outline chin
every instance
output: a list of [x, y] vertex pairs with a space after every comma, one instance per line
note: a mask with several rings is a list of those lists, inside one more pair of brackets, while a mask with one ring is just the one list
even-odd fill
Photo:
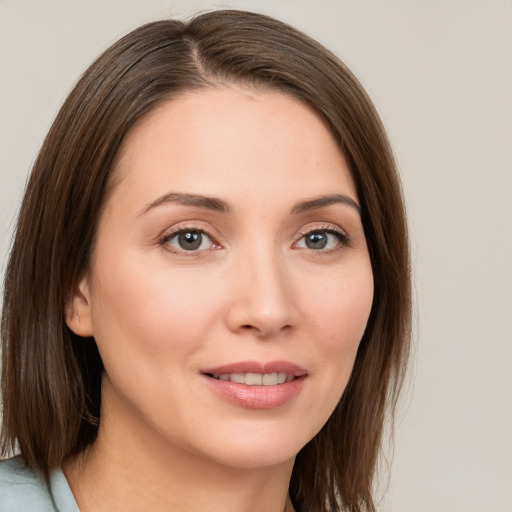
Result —
[[299, 432], [295, 429], [289, 428], [270, 431], [264, 428], [258, 429], [248, 429], [240, 435], [234, 435], [228, 432], [224, 435], [212, 435], [207, 442], [200, 447], [196, 445], [196, 450], [212, 460], [224, 466], [236, 468], [249, 468], [268, 467], [286, 464], [292, 464], [297, 454], [310, 440], [316, 432]]
[[217, 454], [213, 459], [216, 463], [226, 467], [244, 469], [250, 469], [274, 467], [286, 464], [293, 464], [296, 456], [301, 447], [297, 450], [295, 449], [291, 450], [281, 448], [277, 451], [274, 446], [253, 446], [246, 449], [240, 449], [235, 451], [227, 450], [222, 454]]

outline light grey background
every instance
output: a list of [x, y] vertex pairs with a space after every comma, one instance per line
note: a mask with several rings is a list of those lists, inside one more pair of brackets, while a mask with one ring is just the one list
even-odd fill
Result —
[[[339, 0], [210, 1], [118, 0], [59, 1], [0, 0], [0, 264], [3, 272], [13, 224], [28, 171], [58, 107], [82, 71], [100, 51], [129, 30], [148, 20], [174, 15], [185, 16], [201, 9], [230, 6], [268, 13], [297, 26], [330, 47], [351, 67], [372, 96], [390, 134], [402, 174], [410, 218], [416, 283], [416, 308], [415, 363], [397, 427], [394, 463], [388, 491], [379, 509], [388, 512], [512, 512], [512, 339], [511, 335], [512, 277], [512, 99], [512, 0]], [[387, 479], [380, 478], [381, 487], [386, 487]]]

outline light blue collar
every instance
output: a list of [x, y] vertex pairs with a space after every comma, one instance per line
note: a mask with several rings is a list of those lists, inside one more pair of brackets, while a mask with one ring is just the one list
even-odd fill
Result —
[[80, 512], [70, 488], [65, 476], [61, 469], [58, 469], [51, 472], [50, 477], [50, 493], [56, 509], [59, 512]]

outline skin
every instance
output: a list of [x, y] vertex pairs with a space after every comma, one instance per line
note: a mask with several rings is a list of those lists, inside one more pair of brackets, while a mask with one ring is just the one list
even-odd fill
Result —
[[[310, 108], [282, 92], [220, 86], [178, 96], [149, 114], [134, 127], [124, 141], [112, 171], [116, 181], [101, 217], [89, 270], [79, 284], [67, 309], [67, 325], [80, 336], [95, 336], [105, 366], [101, 423], [97, 442], [81, 457], [66, 463], [64, 470], [82, 512], [109, 510], [283, 512], [295, 455], [323, 427], [343, 393], [369, 316], [373, 295], [373, 277], [359, 211], [349, 200], [293, 212], [299, 202], [340, 194], [357, 204], [356, 189], [344, 157], [326, 126]], [[308, 372], [299, 393], [280, 407], [256, 409], [234, 403], [213, 392], [201, 370], [235, 362], [288, 360]], [[214, 197], [229, 205], [229, 212], [162, 199], [162, 195], [178, 193]], [[198, 251], [183, 250], [175, 233], [178, 229], [208, 233]], [[324, 249], [307, 247], [305, 233], [318, 232], [328, 242]], [[340, 237], [325, 230], [341, 232]]]

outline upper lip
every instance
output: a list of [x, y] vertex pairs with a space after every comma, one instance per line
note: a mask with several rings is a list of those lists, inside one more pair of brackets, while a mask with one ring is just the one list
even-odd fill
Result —
[[270, 361], [266, 362], [256, 361], [241, 361], [201, 370], [201, 373], [215, 375], [239, 373], [253, 373], [260, 374], [283, 373], [297, 377], [299, 377], [307, 374], [306, 370], [295, 364], [287, 361]]

